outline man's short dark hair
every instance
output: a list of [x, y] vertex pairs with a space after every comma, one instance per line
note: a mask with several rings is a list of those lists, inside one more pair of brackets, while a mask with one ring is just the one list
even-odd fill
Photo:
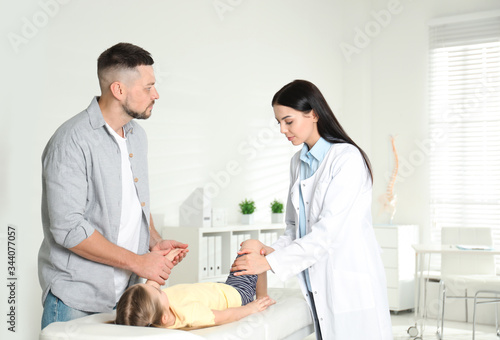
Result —
[[147, 65], [153, 65], [154, 61], [150, 53], [138, 46], [128, 43], [121, 42], [107, 49], [99, 56], [97, 68], [99, 78], [101, 78], [102, 72], [108, 69], [132, 69], [138, 66]]

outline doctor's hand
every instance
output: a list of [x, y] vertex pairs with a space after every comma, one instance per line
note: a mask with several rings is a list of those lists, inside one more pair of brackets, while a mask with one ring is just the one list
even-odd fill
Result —
[[244, 275], [260, 274], [265, 272], [271, 269], [271, 268], [265, 257], [261, 255], [257, 252], [253, 250], [249, 249], [243, 249], [238, 252], [238, 254], [242, 255], [235, 260], [231, 268], [231, 271], [235, 276]]
[[175, 266], [176, 265], [183, 260], [182, 259], [186, 256], [189, 251], [188, 249], [188, 245], [174, 240], [162, 240], [156, 244], [152, 247], [152, 251], [155, 250], [168, 250], [170, 251], [176, 249], [182, 249], [179, 251], [177, 251], [177, 255], [173, 258], [172, 262]]

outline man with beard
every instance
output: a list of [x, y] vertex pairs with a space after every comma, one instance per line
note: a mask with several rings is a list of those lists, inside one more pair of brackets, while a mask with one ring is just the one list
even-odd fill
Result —
[[[119, 43], [103, 52], [98, 59], [98, 77], [102, 96], [93, 98], [89, 107], [60, 126], [49, 141], [42, 155], [42, 220], [44, 235], [38, 258], [39, 279], [43, 291], [42, 298], [43, 308], [42, 329], [54, 321], [66, 321], [94, 313], [111, 311], [127, 287], [136, 283], [142, 277], [164, 284], [174, 266], [186, 255], [188, 245], [175, 241], [162, 239], [154, 226], [150, 211], [147, 158], [147, 138], [144, 130], [133, 119], [146, 119], [150, 117], [155, 100], [160, 99], [156, 89], [152, 57], [148, 52], [137, 46], [126, 43]], [[175, 247], [183, 249], [172, 262], [164, 256]]]

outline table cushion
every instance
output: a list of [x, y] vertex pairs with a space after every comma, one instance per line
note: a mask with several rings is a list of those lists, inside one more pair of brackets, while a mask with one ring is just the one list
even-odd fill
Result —
[[313, 331], [312, 318], [306, 302], [299, 289], [287, 288], [269, 288], [269, 295], [278, 302], [262, 312], [251, 315], [233, 323], [201, 329], [188, 331], [116, 325], [105, 323], [114, 319], [114, 313], [100, 313], [67, 322], [57, 322], [49, 325], [40, 334], [40, 340], [72, 339], [79, 340], [102, 340], [145, 339], [149, 340], [160, 339], [178, 340], [201, 339], [239, 339], [243, 338], [252, 339], [284, 339], [307, 326], [311, 326], [311, 332]]

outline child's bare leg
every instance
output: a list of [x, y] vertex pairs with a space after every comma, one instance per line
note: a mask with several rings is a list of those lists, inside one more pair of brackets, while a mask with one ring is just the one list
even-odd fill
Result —
[[260, 253], [260, 251], [264, 246], [265, 245], [261, 242], [257, 240], [253, 239], [249, 239], [242, 242], [240, 250], [243, 249], [250, 249], [258, 253]]
[[257, 299], [268, 295], [267, 290], [267, 272], [265, 272], [260, 274], [259, 273], [256, 285], [256, 297]]

